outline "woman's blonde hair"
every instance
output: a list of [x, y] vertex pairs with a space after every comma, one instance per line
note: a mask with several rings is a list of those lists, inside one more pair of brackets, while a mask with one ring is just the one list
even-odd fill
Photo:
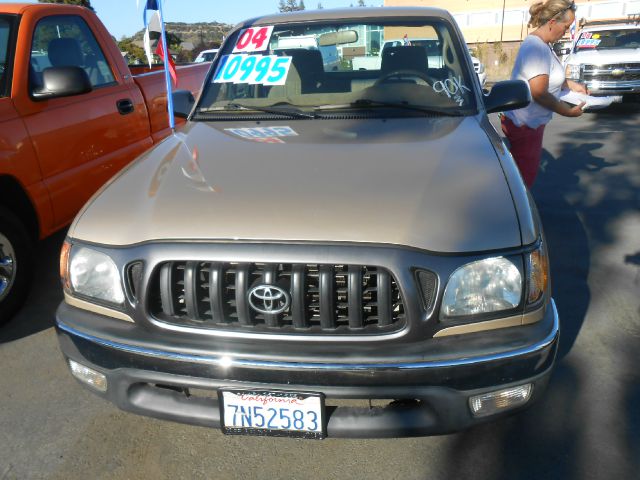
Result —
[[538, 27], [543, 25], [553, 18], [557, 17], [565, 19], [571, 9], [575, 11], [575, 0], [543, 0], [533, 4], [529, 10], [530, 16], [529, 27]]

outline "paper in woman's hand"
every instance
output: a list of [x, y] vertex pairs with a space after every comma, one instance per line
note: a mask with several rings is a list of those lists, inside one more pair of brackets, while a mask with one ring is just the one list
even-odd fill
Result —
[[573, 105], [578, 105], [584, 102], [583, 110], [588, 109], [599, 109], [607, 107], [614, 103], [618, 103], [622, 101], [622, 96], [612, 96], [596, 97], [568, 90], [562, 90], [560, 93], [559, 100], [560, 100]]

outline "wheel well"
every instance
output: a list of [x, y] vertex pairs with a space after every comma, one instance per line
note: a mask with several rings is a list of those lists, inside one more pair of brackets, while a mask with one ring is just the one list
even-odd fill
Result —
[[36, 241], [39, 236], [39, 227], [37, 214], [28, 196], [20, 184], [13, 177], [7, 176], [0, 176], [0, 204], [11, 211], [23, 222], [24, 226], [31, 237]]

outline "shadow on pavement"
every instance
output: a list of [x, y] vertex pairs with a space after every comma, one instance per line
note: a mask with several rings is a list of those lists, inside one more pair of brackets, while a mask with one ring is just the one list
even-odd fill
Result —
[[[527, 411], [450, 437], [446, 478], [503, 479], [549, 479], [576, 480], [584, 478], [584, 442], [593, 427], [586, 423], [592, 412], [614, 407], [601, 398], [602, 406], [592, 406], [582, 397], [595, 394], [584, 389], [593, 387], [593, 381], [580, 376], [584, 366], [577, 364], [581, 356], [568, 356], [583, 328], [592, 297], [589, 276], [598, 254], [618, 241], [614, 225], [640, 210], [640, 196], [636, 162], [640, 155], [640, 139], [635, 132], [640, 105], [624, 104], [596, 113], [583, 124], [584, 133], [569, 132], [559, 146], [559, 154], [555, 157], [548, 151], [544, 152], [540, 172], [532, 191], [541, 216], [550, 250], [553, 290], [561, 322], [561, 333], [557, 364], [546, 394]], [[621, 473], [637, 472], [640, 467], [640, 375], [638, 368], [638, 336], [620, 336], [620, 342], [615, 348], [625, 352], [626, 361], [616, 367], [623, 392], [621, 440], [626, 449], [621, 456], [629, 460], [618, 466]], [[640, 286], [640, 251], [630, 251], [618, 263], [639, 266], [635, 284]], [[612, 143], [613, 133], [622, 138], [619, 146]], [[604, 451], [616, 447], [612, 445], [599, 445]], [[584, 331], [587, 337], [594, 335], [592, 331]], [[629, 478], [615, 474], [611, 472], [612, 477]]]
[[445, 478], [504, 479], [579, 479], [576, 450], [581, 433], [580, 415], [576, 410], [575, 400], [580, 390], [580, 383], [575, 370], [568, 359], [561, 361], [570, 351], [582, 327], [591, 298], [588, 282], [591, 253], [586, 231], [578, 213], [578, 208], [567, 200], [568, 194], [579, 188], [578, 171], [584, 168], [605, 168], [607, 164], [604, 159], [594, 156], [592, 152], [602, 146], [599, 142], [580, 146], [566, 145], [560, 157], [554, 158], [547, 150], [543, 154], [541, 169], [532, 191], [543, 223], [550, 253], [553, 295], [558, 308], [561, 324], [561, 333], [557, 366], [544, 397], [528, 410], [503, 420], [485, 425], [457, 435], [451, 444], [451, 459], [464, 453], [459, 462], [454, 462]]
[[584, 206], [571, 201], [581, 189], [578, 173], [584, 170], [596, 172], [613, 165], [596, 156], [592, 152], [602, 147], [602, 143], [594, 142], [578, 146], [570, 143], [564, 144], [562, 154], [556, 159], [548, 151], [544, 150], [541, 165], [541, 170], [532, 191], [541, 216], [547, 240], [549, 245], [553, 295], [557, 305], [561, 324], [561, 337], [558, 355], [560, 360], [569, 353], [581, 329], [591, 298], [588, 280], [591, 258], [591, 249], [583, 221], [579, 216]]
[[576, 411], [576, 394], [579, 390], [579, 380], [571, 363], [564, 361], [556, 368], [547, 392], [541, 400], [526, 411], [493, 423], [486, 424], [455, 436], [450, 445], [450, 458], [458, 460], [450, 462], [449, 472], [442, 478], [455, 479], [472, 478], [476, 480], [539, 480], [579, 480], [578, 466], [579, 458], [577, 454], [584, 426], [581, 420], [580, 412]]
[[63, 299], [62, 289], [59, 278], [59, 253], [66, 234], [65, 229], [38, 243], [35, 248], [35, 267], [31, 289], [24, 306], [7, 324], [0, 328], [0, 344], [20, 339], [50, 328], [54, 326], [55, 321], [54, 317], [57, 306]]
[[[639, 292], [640, 290], [640, 251], [633, 254], [625, 256], [624, 260], [626, 264], [635, 265], [637, 266], [637, 271], [635, 279], [634, 278], [634, 282], [638, 287]], [[640, 319], [640, 305], [638, 308], [638, 314]]]
[[629, 382], [628, 390], [625, 398], [626, 402], [625, 407], [628, 413], [625, 435], [625, 439], [628, 446], [628, 457], [636, 472], [640, 471], [640, 436], [638, 432], [640, 432], [640, 373], [634, 368], [637, 364], [638, 358], [637, 349], [633, 348], [629, 350], [629, 367], [633, 370], [630, 374], [633, 380]]
[[603, 109], [584, 112], [589, 115], [605, 116], [610, 115], [618, 119], [621, 114], [636, 114], [640, 113], [640, 103], [636, 102], [629, 102], [625, 103], [615, 103], [608, 107]]

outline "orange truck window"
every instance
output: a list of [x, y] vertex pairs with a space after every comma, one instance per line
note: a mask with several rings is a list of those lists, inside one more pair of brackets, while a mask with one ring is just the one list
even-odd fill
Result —
[[50, 67], [67, 66], [75, 66], [83, 68], [87, 73], [94, 88], [114, 83], [115, 80], [108, 63], [98, 43], [90, 29], [81, 17], [66, 15], [64, 16], [52, 16], [45, 18], [39, 22], [34, 32], [31, 57], [31, 92], [41, 86], [41, 76], [43, 70]]
[[0, 16], [0, 97], [3, 97], [7, 96], [8, 88], [8, 80], [10, 67], [11, 53], [9, 46], [12, 37], [13, 21], [12, 17], [4, 16]]

